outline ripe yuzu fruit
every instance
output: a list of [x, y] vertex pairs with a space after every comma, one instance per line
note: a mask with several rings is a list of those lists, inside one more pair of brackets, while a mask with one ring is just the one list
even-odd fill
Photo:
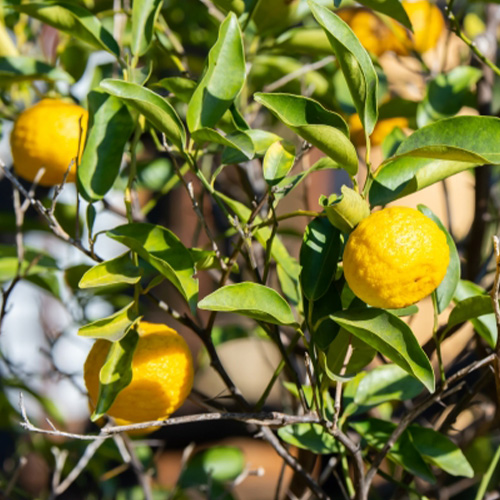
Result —
[[[40, 168], [45, 167], [45, 172], [38, 183], [44, 186], [53, 186], [61, 183], [73, 159], [81, 158], [87, 130], [88, 112], [78, 105], [59, 99], [44, 99], [23, 111], [16, 120], [10, 138], [11, 147], [14, 163], [14, 169], [17, 174], [28, 181], [34, 180]], [[76, 179], [76, 166], [74, 162], [66, 179], [70, 182]]]
[[[141, 322], [138, 328], [139, 338], [132, 360], [132, 381], [118, 395], [107, 413], [122, 423], [134, 423], [165, 419], [181, 406], [191, 391], [193, 380], [193, 363], [190, 350], [184, 339], [174, 330], [165, 325]], [[99, 392], [99, 373], [106, 359], [111, 344], [108, 340], [98, 339], [89, 353], [84, 366], [84, 379], [89, 395], [90, 408], [95, 409]]]
[[438, 227], [436, 223], [415, 209], [399, 206], [386, 208], [373, 213], [362, 221], [349, 236], [343, 255], [344, 274], [347, 282], [352, 291], [367, 304], [382, 308], [402, 308], [415, 303], [424, 298], [437, 288], [445, 276], [449, 261], [449, 249], [444, 232]]

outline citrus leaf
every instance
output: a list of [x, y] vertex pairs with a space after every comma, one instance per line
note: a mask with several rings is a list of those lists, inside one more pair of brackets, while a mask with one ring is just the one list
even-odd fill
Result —
[[281, 427], [278, 431], [278, 436], [287, 443], [293, 446], [311, 451], [316, 454], [330, 454], [339, 452], [339, 447], [334, 437], [321, 424], [301, 423]]
[[24, 3], [16, 5], [10, 5], [10, 7], [17, 11], [39, 20], [55, 28], [79, 39], [89, 44], [98, 49], [102, 49], [108, 51], [119, 58], [120, 50], [116, 41], [95, 16], [88, 10], [73, 2], [54, 1], [52, 2], [36, 2]]
[[[435, 483], [435, 479], [430, 469], [419, 453], [407, 429], [391, 448], [388, 454], [388, 458], [409, 472], [420, 477], [430, 483]], [[381, 450], [397, 426], [393, 423], [374, 418], [370, 418], [361, 422], [351, 422], [350, 426], [356, 430], [367, 442], [371, 446], [377, 450]]]
[[407, 156], [465, 162], [476, 164], [498, 164], [500, 160], [500, 118], [485, 116], [459, 116], [441, 120], [426, 126], [416, 131], [405, 140], [396, 151], [395, 157]]
[[332, 49], [325, 32], [320, 28], [299, 27], [288, 30], [276, 39], [276, 43], [274, 47], [279, 50], [289, 54], [307, 54], [317, 56], [323, 56], [331, 54]]
[[208, 295], [197, 304], [200, 309], [214, 311], [232, 312], [258, 320], [274, 324], [296, 326], [297, 324], [290, 307], [286, 301], [274, 290], [263, 285], [249, 282], [244, 282], [222, 287]]
[[430, 392], [434, 392], [435, 386], [434, 372], [428, 358], [420, 346], [411, 329], [404, 321], [382, 309], [367, 308], [340, 312], [330, 315], [333, 320], [350, 333], [359, 338], [388, 358], [407, 372], [422, 382]]
[[419, 128], [437, 120], [455, 115], [465, 105], [467, 97], [471, 94], [470, 90], [471, 86], [475, 85], [482, 75], [482, 70], [468, 66], [460, 66], [455, 68], [448, 73], [439, 75], [428, 83], [426, 95], [423, 101], [418, 105], [417, 116], [417, 121]]
[[134, 0], [132, 8], [132, 31], [131, 35], [132, 43], [131, 49], [133, 54], [138, 57], [144, 55], [147, 51], [152, 41], [154, 30], [154, 25], [161, 9], [163, 1], [161, 0]]
[[[253, 145], [254, 151], [253, 158], [263, 156], [271, 145], [278, 141], [283, 140], [280, 136], [264, 130], [254, 129], [244, 130], [245, 135], [249, 137]], [[228, 164], [236, 164], [248, 161], [248, 157], [240, 150], [227, 146], [223, 153], [223, 163]]]
[[[475, 295], [457, 302], [449, 317], [446, 332], [455, 326], [467, 321], [474, 320], [489, 320], [490, 326], [493, 326], [494, 314], [491, 297], [487, 295]], [[497, 337], [495, 321], [495, 329], [485, 328], [477, 329], [478, 333], [486, 340], [491, 347], [495, 346]], [[472, 321], [475, 327], [474, 321]]]
[[134, 128], [134, 122], [127, 108], [120, 99], [100, 91], [93, 91], [88, 94], [89, 112], [89, 122], [86, 142], [80, 165], [77, 170], [79, 191], [86, 200], [90, 202], [100, 201], [112, 187], [119, 173], [125, 146]]
[[378, 78], [371, 58], [349, 26], [337, 15], [325, 7], [313, 1], [309, 0], [309, 5], [315, 18], [325, 31], [347, 82], [353, 101], [366, 133], [371, 135], [377, 121], [378, 108], [377, 99]]
[[331, 319], [329, 315], [334, 312], [342, 310], [342, 304], [339, 291], [337, 289], [335, 281], [332, 280], [328, 289], [322, 297], [314, 301], [312, 305], [312, 313], [309, 312], [310, 302], [304, 295], [303, 299], [304, 317], [307, 318], [308, 328], [311, 333], [312, 339], [315, 345], [322, 350], [326, 350], [336, 337], [341, 327]]
[[98, 398], [95, 409], [91, 417], [91, 421], [95, 421], [102, 417], [109, 409], [120, 392], [123, 389], [132, 382], [132, 358], [139, 339], [139, 336], [135, 328], [131, 328], [120, 340], [113, 342], [108, 352], [105, 362], [100, 370], [99, 379], [99, 389]]
[[446, 236], [447, 243], [449, 248], [450, 259], [446, 274], [443, 280], [435, 291], [437, 302], [438, 313], [442, 313], [451, 302], [455, 293], [456, 288], [460, 280], [460, 260], [456, 246], [452, 237], [439, 219], [430, 209], [423, 205], [418, 205], [418, 210], [425, 215], [434, 221]]
[[460, 449], [452, 441], [442, 434], [430, 428], [425, 428], [415, 424], [408, 427], [408, 431], [411, 435], [414, 446], [426, 462], [438, 467], [453, 476], [464, 476], [469, 478], [474, 476], [474, 471], [470, 464]]
[[100, 263], [85, 272], [80, 281], [78, 286], [83, 289], [102, 286], [106, 286], [123, 283], [134, 284], [140, 281], [142, 274], [142, 270], [134, 265], [131, 260], [128, 252], [118, 257]]
[[100, 339], [104, 339], [115, 342], [121, 340], [132, 325], [141, 319], [136, 312], [135, 302], [131, 302], [130, 304], [106, 318], [101, 319], [85, 325], [78, 330], [78, 335], [85, 337]]
[[399, 0], [360, 0], [359, 3], [376, 11], [391, 17], [412, 31], [412, 25], [407, 13]]
[[236, 15], [231, 12], [220, 26], [218, 40], [209, 52], [207, 69], [193, 94], [188, 106], [187, 117], [188, 128], [191, 132], [204, 127], [213, 127], [231, 105], [243, 87], [246, 74], [244, 52], [241, 30]]
[[197, 453], [191, 457], [183, 470], [179, 479], [178, 486], [182, 488], [189, 488], [201, 485], [205, 485], [210, 481], [231, 481], [235, 479], [243, 472], [245, 465], [245, 458], [243, 453], [239, 448], [231, 446], [218, 446]]
[[195, 81], [182, 77], [168, 77], [162, 79], [153, 86], [158, 86], [163, 88], [174, 94], [179, 100], [187, 104], [190, 100], [195, 89], [197, 85]]
[[[498, 333], [495, 315], [493, 311], [490, 313], [481, 315], [471, 319], [470, 320], [476, 331], [493, 349], [496, 345]], [[465, 299], [476, 296], [483, 296], [486, 294], [485, 290], [478, 285], [472, 282], [464, 280], [460, 280], [455, 293], [454, 299], [458, 304]], [[481, 307], [487, 307], [486, 304]], [[464, 304], [465, 308], [469, 307]], [[478, 306], [472, 306], [473, 308]]]
[[407, 157], [399, 157], [382, 165], [375, 173], [374, 180], [369, 193], [369, 198], [372, 205], [384, 205], [390, 202], [423, 189], [428, 186], [461, 172], [483, 164], [482, 162], [475, 163], [471, 163], [464, 161], [452, 161], [436, 159]]
[[355, 394], [354, 403], [360, 406], [376, 406], [385, 402], [396, 400], [401, 401], [412, 399], [420, 394], [424, 388], [422, 384], [398, 366], [394, 364], [388, 364], [376, 367], [368, 372], [360, 381], [357, 390]]
[[300, 279], [302, 291], [305, 297], [310, 301], [314, 301], [322, 297], [328, 290], [336, 272], [341, 247], [340, 232], [338, 229], [331, 225], [327, 218], [323, 217], [317, 217], [310, 222], [306, 228], [300, 251], [300, 260], [301, 270]]
[[186, 142], [186, 135], [183, 123], [174, 109], [167, 100], [158, 95], [152, 91], [137, 84], [114, 79], [105, 79], [99, 84], [102, 88], [112, 95], [121, 99], [145, 116], [150, 123], [167, 137], [178, 149], [183, 150]]
[[194, 278], [195, 268], [193, 260], [189, 251], [182, 243], [175, 234], [166, 228], [148, 223], [132, 223], [120, 226], [106, 233], [111, 238], [128, 247], [156, 269], [175, 286], [189, 304], [192, 311], [196, 309], [198, 290], [198, 280]]
[[256, 101], [268, 108], [284, 124], [307, 141], [313, 144], [348, 171], [352, 175], [356, 174], [358, 167], [358, 160], [355, 147], [349, 139], [349, 131], [346, 123], [340, 115], [326, 109], [313, 99], [290, 94], [276, 93], [271, 94], [261, 93], [256, 93], [254, 97]]
[[253, 158], [255, 152], [253, 143], [247, 133], [242, 131], [237, 132], [224, 136], [221, 133], [214, 129], [206, 128], [200, 128], [192, 133], [193, 140], [198, 143], [204, 143], [206, 142], [219, 144], [236, 150], [245, 156], [245, 161]]
[[4, 245], [0, 245], [0, 282], [4, 282], [9, 281], [14, 278], [19, 270], [22, 275], [29, 276], [59, 270], [57, 262], [54, 258], [43, 251], [28, 247], [24, 247], [24, 258], [19, 269], [18, 253], [16, 246]]
[[[366, 342], [355, 336], [352, 339], [349, 332], [341, 328], [337, 335], [330, 344], [327, 352], [324, 366], [327, 376], [332, 380], [336, 381], [349, 379], [364, 368], [372, 361], [376, 354], [376, 350]], [[340, 375], [344, 364], [349, 344], [350, 343], [352, 347], [352, 353], [349, 361], [346, 367], [344, 375]]]
[[61, 81], [69, 83], [75, 83], [72, 76], [60, 68], [56, 68], [46, 63], [27, 56], [12, 56], [10, 57], [0, 57], [0, 72], [1, 86], [15, 82], [36, 80], [55, 81]]
[[294, 165], [295, 159], [295, 148], [293, 144], [286, 141], [277, 141], [270, 146], [265, 155], [263, 161], [263, 176], [267, 183], [272, 186], [278, 183], [287, 175]]

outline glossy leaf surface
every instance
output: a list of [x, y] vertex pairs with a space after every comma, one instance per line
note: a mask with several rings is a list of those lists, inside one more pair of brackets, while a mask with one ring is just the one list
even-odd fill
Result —
[[193, 260], [189, 251], [182, 243], [173, 232], [163, 227], [145, 223], [133, 223], [120, 226], [108, 232], [108, 236], [123, 244], [135, 252], [142, 258], [156, 269], [168, 280], [173, 284], [189, 304], [192, 310], [196, 308], [198, 289], [198, 281], [194, 278], [195, 268]]
[[193, 94], [188, 106], [187, 117], [188, 127], [191, 132], [204, 127], [213, 127], [231, 105], [243, 87], [246, 75], [244, 51], [241, 30], [235, 13], [230, 13], [221, 25], [219, 31], [219, 36], [217, 41], [210, 51], [206, 71]]
[[397, 317], [381, 309], [369, 308], [371, 309], [353, 310], [335, 313], [330, 317], [343, 328], [368, 344], [395, 363], [411, 375], [421, 381], [430, 392], [434, 392], [435, 384], [434, 373], [430, 362], [410, 328], [407, 324]]
[[56, 1], [54, 2], [35, 2], [25, 3], [18, 5], [11, 5], [12, 8], [29, 16], [37, 19], [59, 30], [76, 37], [98, 49], [106, 50], [116, 56], [119, 56], [120, 50], [116, 41], [110, 33], [91, 12], [74, 2]]
[[280, 121], [307, 141], [313, 144], [348, 171], [353, 176], [358, 170], [358, 161], [355, 148], [349, 139], [349, 131], [346, 123], [340, 115], [328, 110], [312, 99], [294, 95], [276, 93], [272, 94], [256, 93], [254, 96], [256, 101], [262, 104], [278, 117]]
[[127, 108], [120, 99], [103, 92], [91, 91], [88, 96], [89, 110], [89, 129], [81, 162], [77, 170], [79, 190], [83, 197], [90, 202], [94, 202], [103, 198], [113, 185], [119, 173], [125, 146], [133, 130], [134, 122]]
[[176, 147], [183, 150], [186, 140], [186, 133], [182, 122], [174, 109], [167, 100], [148, 89], [134, 83], [126, 82], [121, 80], [107, 79], [101, 82], [100, 86], [109, 93], [121, 99], [145, 116], [150, 123], [161, 132], [165, 134], [168, 140], [172, 142]]
[[371, 134], [377, 121], [378, 111], [377, 96], [378, 78], [371, 58], [349, 26], [340, 17], [330, 10], [316, 2], [309, 0], [309, 5], [315, 18], [325, 31], [347, 82], [355, 106], [364, 128], [367, 134]]
[[211, 293], [199, 302], [198, 307], [205, 310], [229, 312], [237, 313], [257, 320], [280, 325], [297, 325], [290, 307], [284, 299], [277, 292], [270, 288], [259, 284], [248, 282], [241, 283], [225, 286]]

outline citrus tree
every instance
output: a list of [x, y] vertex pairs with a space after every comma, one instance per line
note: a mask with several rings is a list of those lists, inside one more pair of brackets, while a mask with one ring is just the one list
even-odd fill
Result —
[[[7, 498], [28, 498], [19, 477], [27, 453], [35, 448], [51, 469], [51, 487], [38, 498], [69, 494], [69, 498], [189, 498], [195, 489], [209, 498], [236, 498], [235, 487], [252, 472], [238, 448], [217, 447], [194, 454], [186, 451], [177, 485], [168, 492], [154, 481], [154, 458], [149, 445], [134, 439], [167, 426], [222, 420], [244, 422], [249, 434], [268, 443], [294, 475], [288, 485], [278, 476], [271, 497], [304, 498], [485, 498], [498, 479], [500, 402], [499, 285], [500, 254], [497, 240], [490, 241], [498, 226], [495, 176], [500, 150], [500, 120], [495, 116], [496, 36], [500, 17], [496, 5], [362, 0], [360, 5], [328, 0], [160, 0], [108, 1], [2, 0], [0, 30], [1, 113], [5, 140], [11, 143], [0, 165], [14, 208], [3, 208], [0, 266], [3, 285], [0, 323], [18, 306], [13, 290], [24, 281], [55, 297], [72, 314], [65, 335], [96, 339], [85, 364], [74, 371], [85, 381], [91, 415], [87, 432], [70, 433], [48, 397], [2, 353], [2, 386], [32, 396], [52, 421], [49, 427], [32, 419], [21, 398], [20, 407], [4, 393], [1, 398], [2, 423], [15, 447], [0, 479]], [[447, 225], [428, 206], [406, 207], [404, 198], [465, 171], [475, 182], [474, 220], [467, 237], [458, 240]], [[234, 382], [219, 355], [220, 345], [241, 337], [254, 337], [277, 347], [281, 359], [259, 398], [249, 398]], [[208, 361], [226, 388], [220, 398], [209, 398], [197, 389], [191, 397], [204, 407], [200, 412], [170, 417], [187, 399], [193, 384], [193, 357], [183, 336], [196, 335], [203, 349], [195, 365]], [[422, 88], [420, 97], [412, 99], [386, 75], [387, 58], [409, 67]], [[426, 296], [433, 302], [427, 342], [420, 342], [410, 326]], [[443, 344], [467, 324], [475, 331], [465, 347], [444, 361]], [[55, 252], [44, 252], [42, 241], [55, 237], [78, 255], [78, 264], [68, 264]], [[96, 297], [112, 309], [111, 314], [91, 318], [88, 307]], [[270, 406], [269, 396], [276, 384], [287, 389], [280, 407]], [[120, 473], [129, 466], [136, 472], [135, 487], [120, 480]], [[100, 251], [114, 241], [122, 250], [105, 259]], [[479, 401], [486, 409], [480, 423], [470, 419]], [[461, 60], [448, 65], [453, 50], [460, 50]], [[452, 431], [469, 414], [461, 433]], [[312, 186], [321, 196], [311, 203]], [[334, 190], [323, 179], [335, 180]]]

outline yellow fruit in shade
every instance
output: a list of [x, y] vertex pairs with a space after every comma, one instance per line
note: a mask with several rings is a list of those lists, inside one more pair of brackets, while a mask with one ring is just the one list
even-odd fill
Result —
[[[165, 325], [141, 322], [138, 328], [139, 338], [132, 360], [132, 381], [117, 396], [107, 413], [116, 419], [118, 423], [123, 424], [165, 419], [179, 408], [188, 396], [192, 387], [194, 370], [191, 352], [185, 340], [174, 330]], [[88, 392], [90, 405], [93, 410], [97, 402], [99, 390], [99, 373], [106, 359], [111, 344], [108, 340], [98, 339], [89, 353], [84, 366], [84, 379]]]
[[[20, 113], [14, 125], [10, 139], [15, 171], [21, 177], [29, 181], [34, 180], [40, 168], [45, 167], [45, 172], [38, 184], [45, 186], [53, 186], [61, 183], [70, 164], [77, 156], [81, 158], [87, 129], [88, 117], [88, 112], [78, 105], [59, 99], [44, 99]], [[76, 177], [76, 165], [73, 164], [66, 181], [74, 181]]]
[[412, 208], [398, 206], [383, 209], [362, 220], [351, 234], [345, 247], [343, 258], [344, 274], [347, 282], [352, 291], [367, 304], [382, 308], [402, 308], [419, 301], [434, 291], [445, 277], [449, 261], [449, 249], [444, 232], [429, 218]]
[[412, 49], [419, 53], [424, 53], [436, 46], [445, 28], [445, 23], [444, 18], [440, 10], [435, 4], [425, 0], [419, 0], [415, 1], [403, 1], [402, 5], [407, 13], [413, 28], [413, 33], [392, 19], [390, 25], [392, 33], [391, 41], [388, 48], [400, 55], [409, 55]]
[[348, 7], [335, 11], [350, 27], [356, 35], [360, 42], [367, 51], [379, 56], [388, 50], [388, 46], [387, 42], [391, 39], [391, 31], [381, 18], [372, 11], [366, 8], [360, 7]]
[[[382, 144], [386, 136], [390, 134], [395, 127], [406, 128], [409, 126], [408, 119], [404, 117], [394, 117], [390, 118], [384, 119], [378, 121], [370, 137], [372, 146], [376, 146]], [[357, 146], [365, 145], [365, 138], [364, 131], [359, 115], [356, 114], [351, 116], [348, 120], [351, 140]]]

